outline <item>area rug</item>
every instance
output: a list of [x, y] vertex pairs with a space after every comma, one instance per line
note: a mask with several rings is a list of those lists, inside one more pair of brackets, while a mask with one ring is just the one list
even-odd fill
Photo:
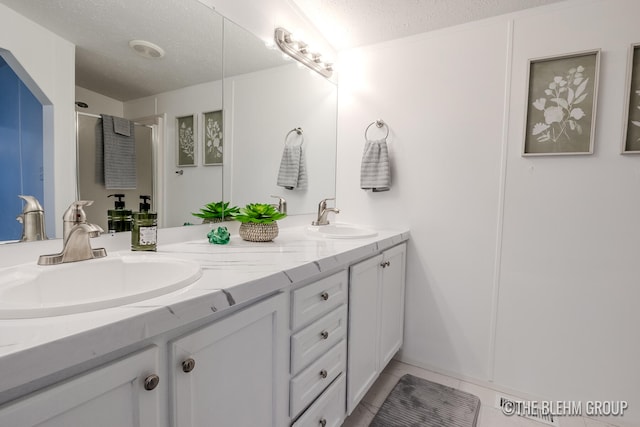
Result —
[[386, 399], [375, 416], [369, 427], [476, 427], [480, 405], [480, 399], [474, 395], [407, 374], [402, 377]]

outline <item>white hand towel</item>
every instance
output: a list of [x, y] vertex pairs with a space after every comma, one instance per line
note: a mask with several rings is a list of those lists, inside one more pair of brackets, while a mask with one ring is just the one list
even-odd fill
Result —
[[307, 188], [307, 177], [304, 153], [302, 145], [287, 145], [285, 144], [280, 165], [277, 181], [277, 185], [290, 190], [297, 189], [302, 190]]
[[386, 139], [373, 141], [367, 140], [364, 149], [361, 166], [361, 188], [365, 190], [371, 190], [375, 192], [388, 191], [391, 183], [388, 150]]

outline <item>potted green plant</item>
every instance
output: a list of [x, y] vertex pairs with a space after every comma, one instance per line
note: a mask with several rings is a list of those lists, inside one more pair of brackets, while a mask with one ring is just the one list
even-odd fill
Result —
[[200, 212], [192, 213], [192, 215], [203, 219], [203, 223], [214, 223], [233, 220], [233, 216], [239, 212], [239, 208], [236, 206], [229, 207], [229, 202], [219, 201], [221, 202], [212, 202], [205, 205], [200, 210]]
[[235, 219], [241, 222], [239, 233], [242, 239], [255, 242], [264, 242], [273, 240], [278, 234], [278, 226], [276, 221], [285, 218], [286, 214], [280, 212], [270, 204], [255, 203], [249, 204], [239, 210], [239, 213], [233, 215]]

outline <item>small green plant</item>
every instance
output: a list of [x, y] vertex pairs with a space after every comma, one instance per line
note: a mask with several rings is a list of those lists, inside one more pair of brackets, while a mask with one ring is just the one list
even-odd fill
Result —
[[239, 212], [239, 208], [235, 206], [229, 208], [229, 202], [214, 202], [206, 204], [203, 208], [200, 209], [200, 212], [192, 213], [192, 215], [206, 220], [211, 219], [222, 219], [233, 216]]
[[271, 223], [286, 217], [286, 214], [280, 212], [270, 204], [254, 203], [256, 204], [249, 204], [239, 210], [239, 213], [233, 215], [234, 219], [239, 221], [242, 223], [251, 223], [266, 224]]

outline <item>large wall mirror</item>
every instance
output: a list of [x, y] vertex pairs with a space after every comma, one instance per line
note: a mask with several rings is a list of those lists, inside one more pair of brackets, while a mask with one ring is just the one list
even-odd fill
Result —
[[[198, 1], [140, 0], [129, 2], [87, 2], [83, 0], [0, 0], [3, 4], [76, 45], [76, 110], [79, 138], [78, 197], [96, 202], [88, 211], [90, 221], [106, 226], [106, 213], [115, 200], [106, 196], [124, 191], [102, 188], [95, 183], [95, 134], [101, 114], [127, 118], [136, 124], [136, 140], [148, 141], [151, 160], [137, 176], [142, 181], [147, 174], [151, 181], [145, 189], [128, 190], [125, 199], [128, 209], [137, 210], [139, 193], [152, 193], [161, 226], [172, 227], [200, 220], [190, 214], [209, 202], [224, 200], [240, 206], [252, 202], [276, 202], [269, 196], [276, 195], [287, 198], [290, 214], [314, 213], [319, 199], [335, 195], [335, 170], [337, 89], [333, 83], [283, 58], [280, 52], [267, 48], [261, 40]], [[302, 143], [308, 182], [307, 188], [287, 189], [276, 184], [284, 145]], [[129, 47], [130, 40], [149, 41], [164, 50], [164, 58], [155, 58], [157, 52], [146, 44]], [[302, 129], [302, 134], [289, 132], [296, 128]]]

